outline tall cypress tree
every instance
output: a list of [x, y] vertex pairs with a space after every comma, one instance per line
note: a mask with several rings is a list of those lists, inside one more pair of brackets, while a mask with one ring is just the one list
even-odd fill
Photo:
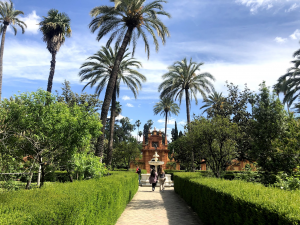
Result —
[[178, 133], [177, 124], [175, 120], [175, 129], [174, 136], [174, 140], [175, 142], [178, 138]]
[[147, 122], [144, 126], [143, 131], [143, 135], [145, 139], [145, 143], [149, 142], [148, 141], [148, 136], [149, 126]]

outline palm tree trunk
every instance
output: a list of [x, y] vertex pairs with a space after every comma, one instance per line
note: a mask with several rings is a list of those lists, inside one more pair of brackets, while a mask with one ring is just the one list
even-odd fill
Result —
[[[186, 105], [187, 117], [187, 121], [188, 129], [190, 129], [189, 125], [190, 123], [190, 101], [189, 96], [188, 89], [185, 89], [186, 101]], [[192, 145], [191, 161], [191, 171], [194, 172], [194, 154], [193, 147]]]
[[[166, 111], [165, 114], [166, 112], [165, 121], [165, 138], [167, 134], [166, 135], [167, 129], [167, 119], [168, 115]], [[167, 144], [166, 142], [165, 145]]]
[[100, 162], [102, 162], [103, 153], [104, 135], [104, 131], [106, 123], [107, 116], [109, 109], [110, 104], [114, 90], [115, 85], [120, 64], [124, 54], [127, 46], [130, 41], [132, 35], [133, 29], [133, 27], [129, 27], [127, 31], [121, 46], [117, 55], [115, 63], [112, 72], [112, 74], [109, 80], [106, 90], [104, 101], [102, 106], [101, 115], [101, 119], [103, 127], [102, 128], [102, 134], [98, 137], [95, 154], [96, 156], [100, 157]]
[[188, 89], [185, 89], [186, 101], [186, 105], [187, 119], [187, 125], [189, 125], [190, 121], [190, 102]]
[[107, 165], [110, 166], [112, 161], [113, 149], [113, 141], [114, 129], [115, 119], [116, 101], [116, 85], [118, 84], [115, 84], [114, 91], [112, 98], [111, 109], [110, 127], [110, 129], [109, 144], [107, 158]]
[[3, 70], [3, 62], [4, 48], [5, 38], [7, 27], [9, 25], [4, 24], [2, 37], [1, 42], [0, 57], [0, 100], [1, 102], [2, 92], [2, 86]]
[[51, 63], [50, 72], [48, 80], [47, 91], [51, 93], [52, 89], [53, 79], [55, 70], [56, 60], [56, 56], [57, 52], [55, 51], [56, 52], [52, 52], [52, 59]]

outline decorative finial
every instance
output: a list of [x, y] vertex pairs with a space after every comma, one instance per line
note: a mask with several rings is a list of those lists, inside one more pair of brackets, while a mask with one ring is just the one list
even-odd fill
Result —
[[156, 131], [156, 127], [154, 127], [154, 131]]

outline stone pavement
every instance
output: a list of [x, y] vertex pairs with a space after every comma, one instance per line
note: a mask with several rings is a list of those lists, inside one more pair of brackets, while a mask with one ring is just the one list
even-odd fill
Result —
[[155, 224], [166, 225], [203, 225], [196, 213], [191, 210], [190, 208], [180, 196], [176, 194], [173, 187], [166, 187], [164, 192], [160, 192], [158, 186], [153, 193], [152, 191], [152, 187], [139, 187], [138, 191], [132, 200], [127, 206], [123, 213], [115, 225], [151, 225]]

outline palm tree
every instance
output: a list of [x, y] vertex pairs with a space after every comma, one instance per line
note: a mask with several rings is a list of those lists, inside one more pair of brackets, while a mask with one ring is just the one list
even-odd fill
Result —
[[10, 0], [10, 4], [9, 2], [0, 2], [0, 23], [2, 23], [0, 27], [0, 33], [2, 33], [1, 45], [0, 52], [0, 100], [1, 102], [2, 88], [3, 67], [3, 65], [4, 45], [7, 28], [9, 25], [13, 28], [15, 36], [17, 34], [17, 30], [16, 25], [20, 27], [24, 35], [25, 29], [28, 26], [22, 21], [17, 18], [18, 15], [24, 15], [24, 12], [23, 12], [19, 10], [15, 10], [14, 7], [13, 2]]
[[[190, 118], [190, 101], [194, 97], [196, 104], [198, 103], [197, 96], [198, 91], [205, 100], [206, 96], [206, 93], [210, 93], [211, 89], [213, 92], [214, 90], [213, 84], [207, 79], [216, 80], [212, 75], [208, 73], [203, 73], [196, 76], [196, 71], [200, 70], [200, 66], [204, 63], [198, 63], [194, 62], [190, 59], [189, 65], [185, 57], [182, 61], [178, 61], [168, 68], [170, 71], [162, 76], [164, 80], [159, 86], [158, 91], [161, 92], [161, 97], [169, 97], [177, 99], [178, 97], [180, 105], [184, 94], [186, 99], [187, 124], [189, 130]], [[194, 152], [192, 149], [191, 164], [191, 168], [194, 172]]]
[[[98, 29], [99, 29], [97, 37], [98, 42], [107, 34], [111, 32], [111, 35], [106, 44], [107, 48], [116, 37], [116, 44], [122, 43], [117, 55], [110, 79], [109, 79], [101, 112], [101, 118], [103, 125], [103, 129], [104, 129], [109, 108], [110, 103], [114, 92], [114, 87], [118, 73], [120, 64], [126, 49], [129, 43], [132, 42], [133, 46], [132, 56], [134, 55], [137, 39], [141, 36], [145, 44], [145, 49], [149, 57], [150, 52], [149, 48], [148, 39], [146, 33], [149, 32], [153, 38], [156, 47], [156, 51], [158, 51], [159, 47], [157, 39], [153, 29], [157, 31], [158, 35], [161, 39], [163, 44], [165, 43], [165, 36], [169, 36], [169, 32], [167, 28], [157, 16], [160, 15], [164, 15], [170, 17], [168, 13], [164, 11], [161, 3], [166, 3], [166, 0], [155, 0], [147, 4], [144, 4], [146, 0], [123, 0], [114, 6], [116, 7], [103, 6], [95, 7], [89, 14], [94, 17], [89, 26], [94, 33]], [[99, 145], [97, 143], [96, 152], [97, 156], [102, 157], [103, 151], [104, 131], [100, 137]], [[112, 0], [110, 1], [114, 2], [116, 1]]]
[[48, 11], [48, 16], [43, 18], [45, 19], [39, 23], [40, 27], [39, 29], [43, 34], [43, 41], [47, 44], [47, 48], [52, 55], [52, 59], [51, 64], [47, 87], [47, 91], [51, 93], [56, 62], [56, 55], [59, 50], [61, 46], [65, 41], [65, 37], [70, 37], [72, 32], [71, 30], [70, 23], [70, 18], [64, 13], [59, 13], [57, 9], [52, 9]]
[[222, 93], [219, 93], [215, 91], [212, 91], [214, 92], [202, 101], [206, 104], [204, 105], [199, 109], [207, 108], [203, 111], [203, 113], [202, 114], [206, 112], [215, 105], [221, 102], [221, 104], [222, 104], [224, 97], [223, 98]]
[[196, 72], [200, 70], [200, 66], [204, 64], [201, 63], [192, 62], [192, 59], [190, 59], [189, 65], [185, 57], [182, 61], [178, 61], [168, 68], [170, 71], [161, 77], [165, 80], [158, 86], [158, 91], [161, 92], [161, 98], [165, 97], [169, 97], [173, 98], [178, 99], [180, 104], [184, 95], [185, 95], [186, 104], [187, 120], [187, 124], [191, 123], [190, 122], [190, 101], [193, 97], [198, 105], [197, 96], [198, 91], [205, 100], [206, 96], [206, 93], [209, 93], [214, 90], [213, 84], [208, 79], [215, 81], [215, 78], [209, 73], [203, 73], [196, 76]]
[[172, 98], [168, 97], [163, 97], [159, 102], [154, 105], [154, 113], [155, 115], [159, 114], [162, 115], [162, 113], [165, 117], [165, 134], [167, 134], [167, 126], [168, 116], [172, 116], [170, 115], [173, 114], [178, 115], [178, 114], [180, 110], [179, 106], [174, 102]]
[[[135, 124], [138, 128], [138, 135], [139, 133], [139, 128], [141, 124], [140, 120], [137, 120], [135, 123]], [[138, 137], [137, 135], [137, 139], [138, 141]]]
[[[101, 92], [106, 86], [111, 76], [119, 48], [116, 44], [114, 51], [110, 46], [109, 48], [103, 47], [97, 53], [87, 59], [90, 60], [86, 62], [81, 66], [81, 70], [78, 75], [81, 76], [81, 81], [89, 80], [87, 84], [82, 88], [84, 89], [88, 86], [93, 87], [97, 85], [95, 92], [99, 96]], [[114, 85], [114, 90], [112, 98], [111, 109], [110, 130], [109, 147], [107, 160], [107, 164], [110, 165], [112, 157], [113, 149], [113, 142], [114, 126], [116, 114], [116, 98], [119, 97], [120, 89], [120, 83], [122, 82], [127, 85], [129, 89], [133, 92], [135, 98], [137, 98], [138, 92], [142, 86], [141, 82], [146, 82], [146, 77], [137, 71], [129, 67], [134, 67], [139, 68], [143, 65], [141, 63], [133, 58], [129, 58], [130, 53], [125, 53], [120, 64], [118, 75], [117, 79]], [[104, 127], [106, 123], [106, 119], [101, 121]], [[103, 151], [100, 156], [101, 160], [102, 160]], [[97, 151], [95, 154], [99, 156]], [[101, 140], [98, 138], [98, 142]]]

